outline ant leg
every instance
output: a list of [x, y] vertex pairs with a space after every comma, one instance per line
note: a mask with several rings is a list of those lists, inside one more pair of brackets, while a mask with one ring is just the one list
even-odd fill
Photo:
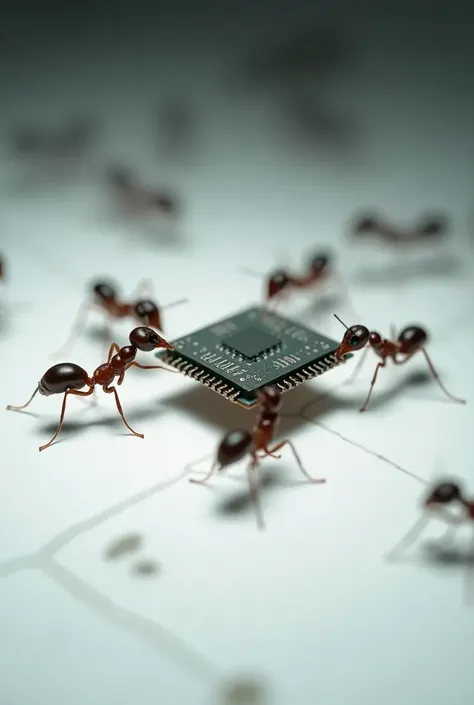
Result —
[[206, 484], [218, 468], [219, 464], [215, 462], [208, 473], [202, 480], [198, 480], [193, 478], [189, 478], [189, 482], [195, 484]]
[[256, 474], [258, 464], [258, 460], [255, 454], [252, 454], [252, 459], [250, 463], [247, 467], [247, 474], [251, 498], [255, 506], [258, 529], [263, 530], [265, 527], [261, 505], [259, 489]]
[[147, 295], [153, 298], [155, 291], [153, 280], [150, 278], [144, 278], [138, 282], [136, 286], [129, 296], [129, 301], [134, 301], [137, 299]]
[[366, 359], [367, 355], [370, 348], [369, 347], [365, 347], [350, 377], [348, 378], [347, 383], [349, 384], [353, 382], [361, 370]]
[[175, 373], [180, 371], [176, 370], [170, 367], [170, 368], [166, 367], [162, 365], [142, 365], [136, 362], [132, 362], [127, 366], [126, 370], [133, 366], [137, 367], [141, 369], [164, 369], [166, 370]]
[[296, 450], [293, 444], [290, 440], [284, 440], [275, 446], [271, 449], [267, 448], [264, 449], [265, 454], [274, 457], [280, 458], [282, 456], [275, 456], [272, 454], [287, 445], [289, 446], [300, 469], [303, 475], [307, 478], [309, 482], [314, 483], [321, 484], [326, 482], [326, 479], [322, 478], [314, 478], [306, 471]]
[[407, 549], [421, 533], [423, 529], [430, 521], [430, 517], [425, 514], [423, 514], [412, 527], [392, 549], [387, 556], [389, 560], [393, 559], [397, 553], [401, 552]]
[[[444, 386], [441, 381], [437, 372], [426, 351], [424, 348], [419, 349], [423, 354], [430, 370], [430, 371], [441, 389], [445, 394], [449, 398], [456, 403], [465, 404], [466, 401], [455, 396], [450, 393]], [[397, 364], [403, 364], [402, 362]]]
[[73, 340], [84, 328], [90, 312], [93, 310], [104, 310], [89, 300], [86, 300], [79, 308], [74, 322], [72, 326], [68, 337], [61, 347], [50, 355], [50, 359], [56, 358], [66, 353], [66, 351], [70, 351]]
[[360, 413], [361, 412], [365, 411], [369, 403], [373, 389], [374, 386], [377, 378], [378, 373], [381, 368], [385, 367], [385, 360], [377, 364], [371, 383], [368, 395], [364, 404], [360, 409]]
[[132, 434], [143, 439], [144, 435], [140, 433], [135, 432], [130, 426], [126, 420], [123, 411], [117, 391], [115, 387], [104, 386], [103, 389], [104, 392], [109, 394], [113, 393], [115, 397], [116, 405], [119, 413], [126, 427], [130, 430]]
[[120, 349], [119, 345], [115, 343], [111, 343], [107, 356], [107, 361], [109, 364], [112, 357], [115, 353], [119, 353]]
[[5, 410], [9, 410], [18, 411], [24, 409], [29, 406], [29, 405], [32, 401], [38, 392], [39, 391], [39, 387], [37, 387], [33, 393], [28, 401], [24, 404], [20, 406], [8, 405]]
[[57, 429], [55, 433], [51, 439], [48, 443], [44, 445], [39, 447], [40, 452], [49, 447], [55, 440], [59, 434], [62, 428], [63, 424], [66, 407], [67, 397], [70, 395], [75, 395], [83, 397], [91, 395], [94, 391], [94, 387], [90, 387], [90, 389], [86, 391], [82, 391], [71, 389], [67, 390], [64, 395], [63, 400], [60, 416], [59, 424]]

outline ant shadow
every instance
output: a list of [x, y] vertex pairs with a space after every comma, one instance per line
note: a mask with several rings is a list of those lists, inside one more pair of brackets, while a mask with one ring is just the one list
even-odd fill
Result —
[[[143, 547], [143, 537], [137, 533], [131, 533], [117, 539], [108, 545], [103, 554], [105, 560], [110, 563], [124, 560], [139, 553]], [[138, 577], [151, 577], [161, 573], [161, 567], [159, 563], [149, 559], [138, 559], [132, 564], [131, 571], [133, 576]]]
[[270, 697], [271, 693], [263, 681], [250, 676], [242, 677], [228, 682], [221, 686], [217, 694], [217, 700], [214, 701], [215, 705], [271, 705]]
[[[243, 488], [230, 496], [219, 501], [215, 509], [217, 515], [223, 517], [233, 517], [246, 514], [247, 512], [254, 511], [254, 503], [247, 484]], [[289, 489], [305, 485], [312, 485], [307, 479], [290, 481], [282, 479], [280, 470], [276, 470], [262, 469], [262, 465], [259, 465], [258, 475], [257, 479], [261, 496], [267, 496], [271, 491], [284, 488]], [[227, 478], [236, 481], [242, 479], [232, 475]], [[291, 463], [291, 458], [287, 461]]]
[[[117, 414], [103, 418], [94, 419], [90, 421], [70, 421], [65, 419], [59, 438], [55, 441], [53, 445], [61, 442], [61, 436], [74, 436], [90, 427], [123, 427], [124, 431], [117, 435], [129, 436], [133, 436], [126, 428], [121, 417], [117, 411]], [[129, 411], [125, 411], [125, 416], [128, 422], [132, 425], [137, 421], [149, 420], [165, 413], [165, 410], [160, 401], [155, 404]], [[50, 421], [36, 429], [36, 435], [53, 434], [56, 430], [58, 425], [58, 421]], [[34, 416], [39, 416], [30, 412], [22, 412]], [[91, 404], [88, 411], [94, 408]]]
[[[341, 399], [333, 394], [321, 395], [320, 398], [306, 404], [301, 408], [300, 413], [307, 419], [312, 421], [326, 414], [343, 409], [353, 408], [359, 410], [368, 395], [369, 383], [367, 383], [367, 390], [363, 393], [363, 397], [358, 397], [352, 400]], [[416, 370], [401, 380], [394, 386], [387, 390], [373, 393], [370, 402], [369, 410], [375, 410], [384, 406], [400, 395], [408, 388], [424, 387], [433, 382], [433, 378], [427, 371], [421, 370]], [[342, 382], [339, 386], [347, 386], [349, 389], [352, 385], [349, 378], [346, 382]], [[317, 408], [310, 410], [313, 405]]]
[[393, 262], [387, 266], [375, 268], [373, 267], [361, 269], [352, 276], [356, 282], [371, 286], [388, 285], [399, 285], [411, 280], [415, 280], [422, 278], [450, 277], [460, 273], [463, 267], [463, 263], [454, 255], [443, 254], [417, 262]]
[[[197, 385], [177, 395], [172, 395], [161, 400], [164, 405], [178, 409], [201, 419], [208, 425], [223, 432], [233, 428], [248, 428], [253, 424], [258, 405], [248, 410], [227, 400], [216, 393], [201, 385]], [[284, 427], [284, 432], [287, 436], [308, 422], [299, 415], [299, 410], [304, 406], [308, 406], [318, 401], [324, 395], [316, 390], [303, 385], [284, 394], [283, 399], [283, 411], [280, 415], [281, 423]]]

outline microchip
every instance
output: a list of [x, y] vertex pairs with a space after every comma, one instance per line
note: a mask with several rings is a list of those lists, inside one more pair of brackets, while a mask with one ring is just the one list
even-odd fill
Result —
[[257, 391], [268, 385], [277, 385], [282, 392], [286, 392], [342, 363], [334, 354], [339, 343], [297, 323], [261, 307], [251, 307], [172, 342], [174, 350], [160, 351], [157, 356], [184, 374], [198, 381], [230, 400], [246, 408], [253, 408], [257, 403]]

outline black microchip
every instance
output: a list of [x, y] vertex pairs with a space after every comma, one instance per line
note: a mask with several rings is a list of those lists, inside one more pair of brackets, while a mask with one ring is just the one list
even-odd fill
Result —
[[223, 339], [222, 344], [230, 350], [246, 358], [251, 359], [270, 351], [278, 346], [280, 342], [279, 338], [260, 327], [254, 326], [250, 326], [242, 330], [240, 330]]
[[174, 350], [157, 353], [158, 357], [188, 376], [199, 381], [228, 399], [249, 409], [257, 404], [256, 395], [258, 390], [268, 385], [276, 385], [285, 392], [325, 372], [344, 361], [334, 356], [338, 343], [296, 322], [292, 321], [261, 307], [252, 307], [172, 342]]

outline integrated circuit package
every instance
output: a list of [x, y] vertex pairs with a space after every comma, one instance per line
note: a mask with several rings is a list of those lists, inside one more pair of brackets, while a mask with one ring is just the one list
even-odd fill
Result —
[[283, 393], [324, 373], [343, 362], [333, 354], [340, 344], [300, 324], [261, 307], [252, 307], [196, 331], [172, 342], [174, 350], [157, 352], [157, 357], [176, 368], [180, 372], [198, 381], [231, 401], [249, 409], [257, 405], [257, 391], [268, 385], [277, 385]]

